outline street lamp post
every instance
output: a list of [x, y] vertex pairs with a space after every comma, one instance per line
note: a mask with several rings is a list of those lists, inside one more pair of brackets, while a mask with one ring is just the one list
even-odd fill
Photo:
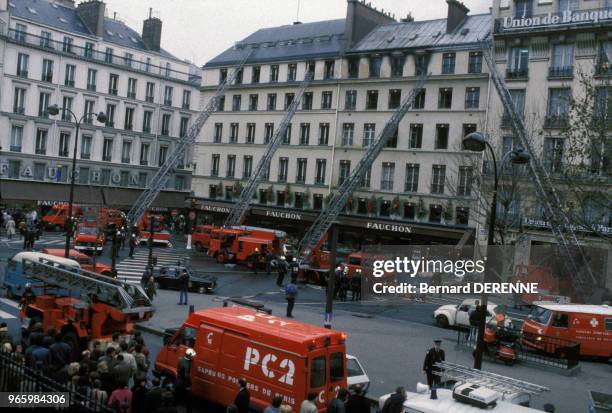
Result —
[[[484, 152], [488, 147], [493, 161], [494, 177], [494, 185], [489, 217], [488, 228], [488, 246], [495, 245], [494, 241], [497, 203], [497, 195], [500, 171], [497, 166], [497, 161], [494, 150], [482, 133], [478, 132], [473, 132], [464, 137], [462, 143], [465, 150], [477, 152]], [[482, 369], [482, 359], [485, 347], [484, 336], [488, 303], [488, 295], [483, 291], [480, 306], [480, 312], [481, 316], [479, 320], [476, 349], [474, 357], [474, 368], [478, 369]], [[500, 164], [500, 169], [508, 159], [514, 164], [525, 164], [529, 162], [530, 158], [528, 154], [521, 149], [518, 149], [505, 154]], [[487, 262], [486, 270], [484, 276], [484, 281], [486, 284], [490, 271], [490, 262]]]
[[73, 209], [74, 191], [76, 167], [76, 162], [78, 141], [81, 122], [87, 117], [95, 115], [98, 122], [102, 123], [106, 122], [107, 118], [106, 114], [102, 111], [97, 114], [93, 113], [86, 113], [79, 119], [74, 112], [67, 108], [61, 108], [56, 104], [47, 107], [47, 113], [54, 116], [60, 113], [60, 111], [65, 113], [68, 112], [74, 120], [76, 128], [72, 161], [70, 190], [69, 197], [68, 214], [66, 218], [65, 228], [66, 232], [65, 251], [65, 257], [69, 259], [70, 239], [73, 228]]

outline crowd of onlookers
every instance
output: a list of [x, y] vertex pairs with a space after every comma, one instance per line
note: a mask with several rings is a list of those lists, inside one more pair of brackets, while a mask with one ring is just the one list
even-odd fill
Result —
[[107, 342], [93, 341], [90, 349], [80, 352], [73, 348], [75, 337], [69, 334], [59, 335], [52, 327], [44, 332], [41, 323], [35, 324], [29, 334], [27, 329], [22, 329], [20, 339], [12, 339], [4, 322], [0, 327], [0, 348], [4, 355], [11, 358], [12, 362], [4, 372], [0, 372], [0, 388], [4, 391], [34, 391], [27, 386], [35, 386], [34, 382], [28, 382], [23, 374], [25, 368], [42, 374], [77, 394], [83, 395], [84, 402], [88, 403], [90, 410], [101, 411], [105, 406], [119, 413], [169, 413], [176, 412], [173, 386], [169, 384], [163, 387], [158, 377], [150, 379], [148, 374], [150, 366], [149, 351], [139, 331], [130, 336], [120, 336], [117, 332], [112, 336], [112, 340]]
[[4, 230], [6, 237], [10, 240], [19, 233], [24, 242], [24, 249], [32, 249], [36, 240], [40, 238], [44, 230], [44, 222], [39, 218], [36, 210], [32, 210], [25, 213], [20, 211], [10, 211], [4, 210], [0, 215], [0, 230]]

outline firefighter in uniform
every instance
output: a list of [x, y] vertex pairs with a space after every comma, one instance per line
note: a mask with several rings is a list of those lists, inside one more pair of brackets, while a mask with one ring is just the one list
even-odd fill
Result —
[[434, 382], [437, 386], [440, 382], [440, 376], [434, 374], [435, 371], [439, 371], [439, 368], [435, 367], [435, 363], [445, 360], [445, 354], [441, 347], [441, 340], [437, 339], [438, 340], [434, 340], [434, 347], [428, 350], [425, 357], [423, 367], [423, 371], [427, 376], [427, 383], [431, 389]]

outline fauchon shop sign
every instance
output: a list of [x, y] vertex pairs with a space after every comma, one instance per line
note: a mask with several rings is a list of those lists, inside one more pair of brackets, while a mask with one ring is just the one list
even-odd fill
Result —
[[574, 11], [567, 10], [563, 12], [527, 17], [507, 17], [500, 19], [501, 23], [501, 30], [524, 29], [553, 27], [558, 26], [576, 24], [595, 24], [607, 22], [612, 22], [612, 8], [605, 9]]

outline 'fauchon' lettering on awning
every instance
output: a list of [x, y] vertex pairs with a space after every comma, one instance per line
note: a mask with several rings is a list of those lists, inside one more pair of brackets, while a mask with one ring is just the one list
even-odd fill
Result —
[[292, 212], [288, 212], [272, 211], [266, 210], [266, 216], [278, 218], [290, 219], [293, 220], [302, 220], [302, 215], [298, 213]]
[[372, 229], [389, 231], [393, 232], [412, 233], [412, 227], [404, 225], [398, 224], [379, 223], [373, 222], [367, 222], [366, 227], [368, 229]]
[[201, 207], [200, 209], [205, 211], [223, 213], [229, 213], [231, 208], [218, 206], [207, 205], [201, 205]]

